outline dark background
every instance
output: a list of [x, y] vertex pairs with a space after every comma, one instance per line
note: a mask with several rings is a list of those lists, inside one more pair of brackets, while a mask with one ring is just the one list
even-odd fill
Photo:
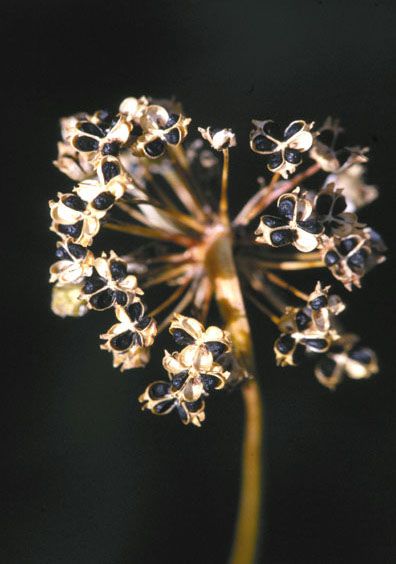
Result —
[[[98, 349], [98, 334], [110, 320], [94, 313], [80, 320], [56, 318], [49, 310], [48, 268], [53, 259], [54, 237], [48, 232], [48, 199], [71, 185], [50, 163], [56, 153], [59, 117], [80, 110], [115, 106], [127, 95], [177, 96], [196, 125], [233, 126], [239, 138], [239, 148], [232, 153], [231, 188], [236, 210], [255, 189], [255, 177], [263, 171], [259, 158], [248, 151], [249, 119], [272, 117], [283, 122], [298, 117], [320, 122], [329, 114], [339, 116], [348, 128], [351, 143], [371, 144], [369, 179], [381, 188], [381, 198], [362, 214], [364, 219], [381, 231], [390, 247], [394, 236], [395, 204], [395, 8], [391, 1], [209, 2], [96, 2], [14, 2], [2, 8], [2, 92], [7, 95], [2, 107], [2, 179], [3, 275], [10, 283], [3, 295], [4, 328], [10, 343], [3, 344], [3, 357], [7, 361], [3, 376], [3, 469], [1, 513], [5, 520], [2, 563], [87, 563], [100, 564], [172, 562], [177, 563], [225, 563], [232, 537], [237, 502], [243, 409], [239, 393], [221, 395], [210, 403], [203, 430], [184, 428], [174, 417], [158, 418], [140, 413], [136, 398], [150, 380], [158, 377], [159, 358], [149, 370], [121, 373], [112, 369], [110, 356]], [[394, 378], [395, 318], [392, 264], [391, 259], [364, 280], [363, 289], [344, 296], [350, 303], [343, 320], [379, 352], [381, 373], [367, 382], [346, 382], [333, 395], [314, 380], [311, 368], [275, 370], [272, 349], [274, 330], [263, 317], [253, 314], [260, 381], [265, 400], [265, 500], [259, 561], [274, 564], [311, 563], [396, 562], [395, 515], [395, 393]]]

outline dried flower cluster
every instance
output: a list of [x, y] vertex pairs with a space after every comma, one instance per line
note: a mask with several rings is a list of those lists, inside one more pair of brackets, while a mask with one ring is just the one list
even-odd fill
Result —
[[[143, 409], [161, 416], [175, 410], [184, 424], [201, 425], [205, 418], [205, 400], [212, 392], [237, 385], [253, 375], [241, 349], [241, 341], [250, 339], [238, 327], [239, 318], [246, 318], [243, 300], [249, 300], [278, 326], [280, 334], [274, 344], [276, 361], [280, 366], [294, 365], [313, 356], [319, 358], [314, 373], [321, 384], [332, 389], [346, 376], [354, 379], [367, 378], [378, 370], [374, 352], [358, 343], [358, 337], [344, 333], [336, 317], [346, 306], [323, 282], [331, 276], [346, 288], [360, 287], [363, 276], [384, 259], [385, 246], [377, 232], [359, 221], [356, 211], [377, 198], [378, 188], [366, 184], [364, 178], [368, 148], [343, 146], [339, 138], [343, 131], [338, 122], [329, 118], [315, 131], [313, 122], [295, 120], [281, 132], [271, 120], [254, 120], [249, 147], [263, 158], [272, 177], [268, 183], [260, 177], [259, 188], [232, 221], [228, 213], [228, 170], [230, 149], [237, 145], [232, 129], [198, 128], [203, 139], [185, 140], [191, 120], [174, 100], [159, 101], [129, 97], [122, 102], [116, 113], [100, 110], [90, 114], [83, 112], [61, 120], [62, 141], [58, 145], [57, 168], [77, 184], [67, 193], [58, 193], [57, 199], [50, 201], [51, 229], [58, 237], [55, 262], [50, 269], [50, 281], [53, 285], [52, 310], [58, 315], [82, 316], [89, 311], [114, 310], [116, 321], [101, 337], [101, 348], [112, 354], [114, 366], [124, 370], [145, 366], [150, 358], [149, 350], [158, 334], [167, 328], [181, 350], [163, 355], [163, 366], [169, 379], [151, 382], [139, 399]], [[101, 227], [150, 241], [142, 246], [134, 244], [120, 257], [113, 251], [95, 251]], [[308, 284], [312, 293], [306, 294], [276, 274], [282, 272], [317, 269], [318, 273]], [[171, 291], [147, 313], [143, 300], [156, 298], [160, 284]], [[205, 329], [208, 316], [220, 318], [229, 330], [212, 325]], [[317, 190], [304, 188], [304, 181], [317, 175]], [[221, 178], [219, 204], [212, 204], [219, 174]]]

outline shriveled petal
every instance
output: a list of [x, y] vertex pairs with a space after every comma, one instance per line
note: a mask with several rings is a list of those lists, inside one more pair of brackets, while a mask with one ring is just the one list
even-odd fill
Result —
[[297, 228], [296, 233], [296, 238], [294, 242], [294, 246], [300, 251], [305, 253], [310, 252], [317, 248], [318, 244], [318, 238], [314, 235], [302, 229]]

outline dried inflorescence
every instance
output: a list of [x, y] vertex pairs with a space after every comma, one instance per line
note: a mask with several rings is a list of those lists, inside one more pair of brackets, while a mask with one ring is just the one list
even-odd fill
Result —
[[[319, 382], [332, 389], [346, 376], [354, 379], [367, 377], [378, 371], [374, 352], [356, 345], [356, 338], [344, 333], [336, 316], [343, 310], [343, 302], [319, 281], [308, 296], [274, 273], [316, 269], [326, 271], [349, 290], [360, 286], [363, 276], [384, 258], [385, 246], [377, 232], [359, 221], [357, 211], [377, 197], [378, 189], [364, 182], [368, 148], [342, 146], [339, 122], [329, 119], [315, 132], [313, 122], [294, 120], [281, 133], [271, 120], [254, 120], [249, 142], [253, 151], [263, 157], [267, 170], [274, 173], [268, 183], [260, 176], [258, 190], [231, 221], [228, 211], [228, 181], [230, 150], [236, 146], [236, 134], [229, 128], [198, 127], [201, 137], [184, 144], [191, 120], [174, 100], [153, 100], [143, 96], [126, 98], [115, 113], [99, 110], [91, 114], [84, 112], [61, 119], [62, 140], [58, 145], [58, 157], [53, 163], [77, 185], [50, 202], [51, 229], [58, 237], [56, 260], [50, 269], [50, 282], [54, 284], [51, 307], [58, 316], [81, 316], [90, 311], [114, 311], [116, 321], [101, 337], [101, 348], [113, 354], [113, 365], [122, 371], [147, 365], [151, 348], [158, 334], [167, 328], [181, 350], [165, 354], [162, 362], [169, 381], [154, 381], [139, 398], [144, 408], [158, 415], [176, 411], [184, 424], [201, 425], [205, 417], [205, 400], [215, 390], [232, 389], [252, 376], [246, 343], [250, 340], [243, 299], [249, 300], [276, 324], [280, 332], [274, 346], [276, 361], [281, 366], [294, 365], [313, 356], [319, 357], [315, 373]], [[112, 250], [98, 253], [94, 248], [104, 228], [150, 241], [141, 247], [134, 244], [120, 257]], [[313, 189], [303, 184], [321, 170], [330, 174]], [[152, 302], [161, 284], [170, 289], [160, 304]], [[221, 320], [205, 329], [207, 317], [214, 317], [216, 302]], [[214, 200], [222, 160], [219, 204]], [[219, 327], [224, 323], [231, 333]]]

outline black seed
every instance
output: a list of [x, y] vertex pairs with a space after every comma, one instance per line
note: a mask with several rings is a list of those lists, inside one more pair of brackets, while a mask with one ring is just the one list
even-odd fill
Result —
[[105, 133], [96, 125], [90, 122], [82, 122], [78, 124], [77, 123], [77, 128], [85, 133], [86, 133], [102, 138], [105, 136]]
[[153, 409], [154, 412], [158, 414], [160, 414], [164, 413], [170, 409], [174, 404], [174, 400], [169, 400], [157, 404]]
[[278, 206], [279, 213], [284, 217], [290, 220], [293, 218], [294, 213], [295, 203], [293, 199], [287, 198], [283, 198]]
[[133, 334], [132, 332], [128, 330], [114, 337], [110, 340], [110, 344], [112, 348], [118, 351], [124, 351], [128, 349], [131, 345], [133, 340]]
[[279, 229], [272, 232], [270, 236], [271, 241], [274, 246], [283, 246], [291, 243], [296, 239], [296, 234], [294, 230], [288, 229]]
[[263, 130], [265, 134], [267, 134], [276, 139], [280, 139], [281, 137], [280, 131], [276, 123], [272, 121], [268, 121], [265, 125], [264, 123]]
[[216, 387], [220, 385], [221, 381], [220, 379], [213, 375], [207, 374], [201, 374], [201, 380], [203, 384], [205, 391], [209, 393], [210, 392], [217, 388]]
[[263, 216], [263, 223], [267, 226], [272, 228], [277, 227], [286, 226], [288, 222], [284, 220], [273, 216]]
[[74, 239], [78, 239], [81, 233], [83, 225], [83, 221], [82, 220], [72, 225], [65, 225], [59, 224], [57, 227], [60, 233], [67, 235]]
[[163, 129], [167, 129], [174, 125], [178, 121], [179, 117], [177, 114], [173, 113], [169, 114], [169, 117]]
[[260, 151], [273, 151], [276, 147], [276, 146], [272, 141], [268, 140], [265, 136], [261, 135], [256, 136], [253, 141], [253, 146], [255, 150]]
[[294, 364], [299, 364], [304, 361], [305, 355], [305, 350], [303, 346], [299, 344], [298, 344], [294, 352], [293, 353], [292, 357]]
[[323, 339], [317, 339], [314, 338], [310, 339], [303, 339], [302, 342], [304, 345], [315, 350], [316, 351], [323, 351], [327, 349], [328, 345], [327, 341]]
[[170, 383], [166, 382], [157, 382], [153, 384], [152, 384], [149, 389], [149, 396], [153, 399], [158, 399], [163, 397], [167, 394], [168, 394], [170, 387]]
[[93, 201], [92, 204], [95, 209], [103, 211], [109, 208], [114, 204], [115, 198], [110, 192], [103, 192], [97, 196]]
[[354, 237], [349, 237], [342, 240], [339, 245], [338, 248], [341, 254], [345, 256], [346, 255], [354, 248], [356, 247], [358, 243], [358, 239]]
[[223, 343], [214, 341], [210, 341], [212, 342], [205, 342], [205, 345], [207, 349], [211, 352], [213, 357], [215, 360], [225, 351], [227, 347]]
[[161, 156], [164, 152], [165, 148], [165, 146], [164, 142], [160, 139], [156, 139], [146, 144], [144, 148], [145, 152], [151, 157], [157, 157]]
[[347, 263], [349, 267], [350, 267], [352, 271], [357, 272], [361, 271], [365, 267], [368, 256], [368, 252], [364, 249], [361, 249], [348, 258]]
[[173, 330], [172, 331], [172, 335], [176, 343], [183, 346], [190, 345], [194, 343], [195, 342], [194, 338], [185, 331], [181, 329], [175, 329]]
[[297, 223], [300, 228], [309, 233], [314, 234], [320, 234], [323, 230], [323, 228], [320, 222], [315, 219], [312, 218], [305, 221], [298, 221]]
[[84, 211], [86, 208], [86, 202], [76, 195], [71, 195], [69, 196], [63, 200], [63, 204], [72, 209], [78, 211]]
[[127, 309], [127, 312], [131, 320], [135, 322], [136, 321], [141, 318], [142, 314], [143, 315], [144, 311], [143, 304], [142, 306], [141, 302], [137, 301], [129, 305]]
[[55, 257], [59, 260], [70, 260], [70, 256], [66, 249], [62, 248], [64, 247], [60, 247], [56, 249], [55, 253]]
[[301, 163], [302, 159], [301, 153], [298, 151], [299, 150], [286, 148], [284, 153], [286, 161], [292, 164], [296, 164], [296, 165]]
[[193, 402], [186, 402], [186, 406], [190, 412], [196, 412], [202, 407], [202, 403], [203, 403], [202, 399], [199, 399]]
[[115, 296], [113, 291], [109, 289], [102, 290], [98, 293], [93, 295], [90, 299], [90, 303], [94, 309], [99, 310], [103, 310], [107, 309], [113, 305], [114, 300]]
[[134, 123], [133, 126], [132, 135], [136, 137], [142, 135], [143, 132], [142, 127], [138, 124]]
[[316, 201], [316, 212], [320, 215], [327, 215], [330, 213], [331, 207], [333, 203], [333, 197], [327, 194], [321, 194], [323, 195], [319, 195]]
[[346, 201], [344, 196], [340, 196], [336, 198], [333, 208], [333, 215], [336, 216], [344, 212], [347, 206]]
[[278, 151], [267, 156], [267, 162], [270, 169], [275, 169], [279, 167], [282, 164], [283, 160], [282, 152]]
[[137, 324], [137, 327], [141, 330], [143, 330], [148, 327], [152, 320], [152, 318], [148, 316], [143, 316], [139, 321]]
[[337, 263], [340, 259], [340, 258], [336, 252], [334, 251], [331, 251], [327, 252], [324, 258], [324, 263], [325, 261], [326, 266], [330, 267]]
[[358, 345], [351, 350], [348, 355], [350, 358], [363, 364], [367, 365], [371, 362], [373, 357], [373, 353], [370, 349], [362, 347]]
[[90, 137], [84, 136], [79, 136], [74, 142], [75, 147], [79, 150], [83, 152], [88, 152], [95, 151], [97, 150], [99, 146], [99, 142], [95, 139]]
[[121, 306], [125, 306], [126, 305], [128, 301], [128, 297], [126, 293], [122, 291], [118, 290], [117, 289], [114, 293], [114, 298], [117, 304]]
[[107, 130], [108, 130], [114, 126], [118, 121], [118, 117], [107, 110], [99, 110], [96, 114], [96, 115], [100, 121], [102, 126]]
[[287, 127], [284, 132], [284, 140], [290, 139], [291, 137], [303, 129], [303, 125], [301, 122], [297, 122]]
[[85, 283], [82, 291], [86, 294], [91, 294], [104, 287], [106, 283], [105, 280], [97, 275], [92, 275], [91, 277], [87, 278], [85, 278]]
[[184, 422], [186, 422], [188, 419], [188, 415], [185, 409], [181, 404], [177, 405], [177, 410], [181, 420]]
[[78, 259], [82, 259], [85, 257], [87, 253], [87, 249], [81, 245], [73, 243], [69, 243], [68, 245], [68, 249], [71, 254], [76, 258]]
[[310, 307], [314, 310], [319, 310], [327, 306], [328, 301], [326, 297], [327, 296], [322, 295], [315, 298], [309, 302]]
[[111, 275], [113, 280], [123, 280], [127, 275], [127, 268], [126, 264], [122, 261], [111, 261], [110, 268]]
[[177, 145], [179, 143], [180, 139], [180, 133], [178, 129], [176, 128], [174, 128], [167, 133], [165, 134], [165, 138], [168, 143], [173, 145]]
[[328, 357], [323, 357], [319, 362], [319, 368], [321, 372], [324, 376], [328, 378], [331, 377], [336, 367], [336, 362], [332, 359]]
[[109, 181], [120, 173], [120, 169], [118, 164], [116, 162], [112, 161], [107, 161], [101, 166], [103, 176], [106, 183], [110, 182]]
[[301, 310], [299, 310], [296, 315], [296, 324], [299, 331], [304, 331], [311, 323], [311, 318]]
[[280, 353], [285, 354], [289, 353], [293, 348], [295, 345], [295, 341], [290, 335], [282, 334], [277, 340], [275, 344], [275, 345], [277, 349]]
[[179, 390], [182, 387], [188, 376], [188, 370], [186, 370], [179, 373], [172, 378], [172, 386], [175, 390]]
[[135, 346], [139, 346], [139, 347], [143, 346], [143, 341], [141, 336], [136, 332], [134, 333], [133, 334], [133, 343]]
[[120, 143], [116, 141], [112, 142], [103, 144], [102, 153], [104, 155], [109, 155], [116, 156], [119, 154], [120, 148]]

